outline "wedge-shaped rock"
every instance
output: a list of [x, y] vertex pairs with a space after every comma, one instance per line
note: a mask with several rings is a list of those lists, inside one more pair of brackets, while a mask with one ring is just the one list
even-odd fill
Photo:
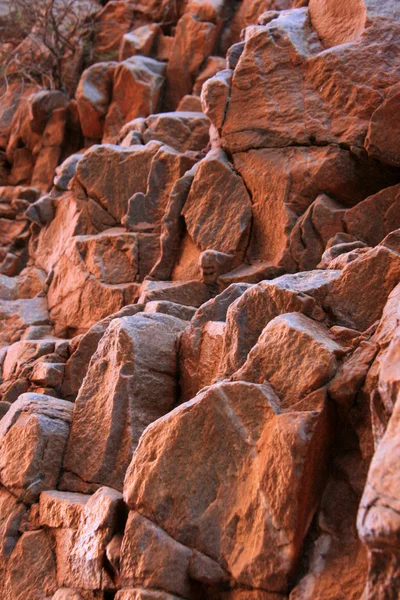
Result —
[[342, 270], [341, 275], [332, 286], [324, 302], [326, 309], [330, 311], [339, 324], [362, 331], [367, 329], [380, 318], [390, 293], [400, 281], [400, 255], [383, 246], [376, 247], [349, 264]]
[[146, 195], [139, 193], [135, 194], [130, 200], [129, 205], [128, 212], [124, 220], [125, 226], [131, 230], [158, 230], [162, 219], [167, 208], [169, 196], [176, 182], [197, 162], [197, 158], [186, 153], [186, 154], [181, 153], [168, 146], [162, 146], [154, 156], [149, 174]]
[[9, 560], [7, 567], [7, 574], [5, 584], [6, 593], [3, 597], [15, 600], [39, 600], [50, 597], [57, 591], [56, 574], [56, 563], [51, 544], [50, 538], [47, 532], [43, 530], [29, 531], [22, 534]]
[[239, 583], [245, 586], [278, 591], [286, 588], [289, 574], [293, 571], [304, 538], [317, 503], [319, 477], [324, 468], [324, 450], [328, 440], [323, 395], [310, 404], [312, 411], [280, 413], [278, 399], [269, 386], [238, 382], [213, 385], [149, 427], [142, 437], [126, 476], [124, 494], [127, 504], [155, 523], [178, 542], [201, 552], [220, 564]]
[[24, 298], [13, 300], [0, 300], [0, 347], [6, 346], [18, 341], [27, 329], [32, 326], [49, 324], [49, 316], [46, 298], [40, 297], [34, 298]]
[[198, 307], [208, 301], [210, 296], [208, 288], [200, 281], [182, 281], [177, 282], [161, 281], [156, 281], [146, 280], [142, 285], [140, 289], [141, 293], [139, 297], [139, 303], [146, 303], [156, 301], [168, 301], [178, 303], [185, 306]]
[[250, 229], [252, 216], [251, 201], [243, 181], [232, 169], [225, 154], [221, 150], [210, 152], [204, 160], [199, 164], [187, 199], [182, 212], [184, 217], [188, 233], [195, 244], [201, 251], [211, 249], [228, 254], [232, 254], [236, 257], [236, 261], [240, 263], [247, 245]]
[[64, 378], [62, 388], [62, 394], [65, 399], [74, 399], [78, 393], [89, 366], [90, 360], [97, 348], [98, 344], [105, 332], [108, 326], [113, 319], [125, 316], [132, 316], [143, 310], [143, 305], [137, 304], [133, 305], [129, 305], [117, 312], [94, 324], [82, 337], [78, 338], [78, 344], [74, 346], [72, 353], [65, 366]]
[[39, 394], [29, 393], [22, 395], [12, 406], [0, 423], [0, 483], [25, 503], [32, 503], [36, 501], [42, 491], [55, 488], [59, 478], [63, 458], [69, 434], [73, 407], [72, 403]]
[[109, 233], [98, 236], [78, 236], [71, 239], [69, 245], [55, 267], [49, 288], [48, 297], [50, 316], [55, 325], [56, 335], [65, 336], [83, 333], [97, 321], [119, 310], [125, 305], [132, 304], [139, 285], [134, 283], [139, 271], [139, 245], [135, 235], [120, 232], [115, 235]]
[[42, 492], [40, 496], [39, 507], [39, 523], [42, 527], [57, 528], [69, 528], [76, 529], [79, 527], [83, 517], [85, 506], [90, 498], [90, 495], [68, 492], [62, 492], [55, 490]]
[[271, 281], [264, 281], [257, 285], [249, 287], [247, 291], [229, 307], [227, 314], [227, 326], [224, 338], [224, 359], [220, 369], [220, 375], [230, 376], [243, 365], [251, 349], [256, 343], [265, 326], [273, 319], [284, 313], [295, 312], [300, 312], [319, 321], [323, 320], [325, 315], [320, 306], [323, 299], [327, 294], [332, 284], [339, 275], [339, 271], [314, 271], [282, 276]]
[[400, 85], [398, 84], [389, 89], [385, 100], [377, 109], [371, 118], [365, 144], [366, 150], [370, 156], [390, 165], [400, 166], [400, 154], [399, 150], [400, 138], [400, 126], [398, 116], [400, 108]]
[[[232, 152], [253, 148], [311, 144], [316, 143], [339, 143], [363, 147], [371, 117], [382, 102], [386, 89], [398, 83], [397, 74], [400, 62], [395, 50], [395, 40], [400, 28], [400, 23], [389, 19], [377, 19], [373, 25], [365, 28], [357, 42], [336, 45], [328, 49], [324, 49], [310, 22], [307, 8], [293, 11], [285, 11], [264, 27], [250, 27], [246, 33], [246, 43], [233, 76], [230, 98], [223, 130], [223, 147]], [[322, 2], [316, 0], [313, 6], [328, 5], [338, 9], [338, 3]], [[385, 58], [388, 54], [393, 57], [388, 65]], [[348, 15], [347, 6], [343, 9], [344, 15]], [[334, 21], [342, 26], [341, 18]], [[351, 2], [359, 6], [363, 2]], [[353, 102], [348, 98], [358, 98]], [[250, 102], [252, 110], [247, 110]]]
[[[249, 289], [251, 285], [238, 283], [230, 285], [227, 289], [201, 306], [196, 312], [189, 326], [184, 330], [180, 342], [180, 379], [181, 401], [191, 400], [200, 390], [205, 379], [209, 380], [211, 373], [207, 366], [211, 367], [212, 374], [218, 366], [217, 362], [219, 358], [219, 337], [225, 323], [229, 306], [237, 300], [245, 291]], [[210, 356], [210, 365], [200, 365], [202, 350], [204, 353], [203, 339], [208, 328], [212, 328], [215, 334], [214, 339], [218, 355], [215, 360]]]
[[175, 110], [181, 100], [185, 95], [190, 94], [203, 61], [211, 55], [217, 36], [218, 30], [215, 24], [197, 19], [193, 14], [185, 14], [178, 22], [170, 59], [166, 71], [167, 82], [166, 99], [167, 108], [170, 110]]
[[128, 518], [121, 550], [121, 582], [124, 587], [133, 587], [137, 585], [147, 588], [159, 589], [186, 597], [190, 594], [189, 565], [192, 552], [189, 548], [177, 542], [161, 529], [149, 520], [136, 512], [131, 511]]
[[[79, 489], [79, 479], [89, 483], [108, 485], [121, 490], [125, 473], [141, 434], [147, 425], [172, 409], [176, 401], [176, 384], [175, 380], [177, 335], [187, 323], [166, 315], [145, 313], [113, 320], [102, 338], [97, 350], [91, 360], [88, 372], [75, 403], [71, 435], [63, 467], [77, 477], [76, 485]], [[74, 489], [72, 482], [68, 484], [63, 482], [64, 489]]]
[[279, 316], [269, 322], [262, 332], [257, 343], [250, 352], [246, 362], [243, 366], [234, 376], [234, 380], [243, 380], [258, 383], [269, 381], [280, 398], [283, 406], [291, 406], [311, 392], [327, 384], [334, 375], [338, 367], [338, 359], [343, 353], [343, 348], [336, 343], [329, 335], [327, 328], [300, 313], [288, 313]]

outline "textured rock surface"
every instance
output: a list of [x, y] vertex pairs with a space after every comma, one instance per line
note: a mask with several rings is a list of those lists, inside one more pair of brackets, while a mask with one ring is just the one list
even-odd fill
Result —
[[[79, 0], [88, 32], [59, 59], [63, 81], [24, 80], [25, 72], [0, 75], [0, 599], [10, 600], [400, 600], [400, 400], [400, 8], [397, 0]], [[1, 60], [39, 42], [38, 67], [47, 42], [63, 31], [46, 32], [36, 25], [26, 39], [0, 41]], [[0, 1], [0, 32], [8, 32], [10, 14]]]

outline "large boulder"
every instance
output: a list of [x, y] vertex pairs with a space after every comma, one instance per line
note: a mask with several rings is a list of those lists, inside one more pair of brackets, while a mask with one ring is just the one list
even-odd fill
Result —
[[[318, 502], [318, 483], [324, 469], [324, 454], [328, 440], [324, 394], [318, 394], [301, 409], [283, 412], [278, 399], [269, 386], [237, 382], [218, 384], [210, 387], [149, 427], [142, 437], [126, 476], [123, 496], [129, 506], [157, 525], [177, 542], [206, 555], [228, 572], [236, 583], [253, 588], [284, 591], [295, 568], [301, 545]], [[172, 567], [175, 554], [170, 558]]]
[[[358, 40], [324, 49], [311, 24], [307, 8], [282, 13], [263, 27], [251, 27], [247, 30], [245, 47], [233, 74], [230, 98], [222, 131], [223, 145], [231, 152], [253, 148], [295, 145], [338, 143], [363, 147], [372, 115], [383, 102], [387, 89], [396, 84], [399, 60], [394, 48], [400, 23], [393, 19], [378, 19], [365, 29]], [[329, 6], [333, 3], [315, 1], [314, 6]], [[335, 20], [335, 27], [343, 31], [341, 20]], [[380, 57], [393, 56], [388, 64]], [[358, 99], [353, 102], [348, 102], [352, 96]], [[245, 110], [250, 102], [252, 111]], [[363, 4], [355, 0], [354, 6]], [[336, 3], [332, 11], [338, 10]], [[276, 40], [286, 40], [282, 44]], [[382, 3], [388, 6], [393, 3]]]
[[177, 397], [176, 372], [177, 336], [187, 323], [170, 316], [153, 313], [142, 313], [132, 317], [124, 317], [112, 320], [91, 360], [88, 371], [75, 403], [71, 434], [64, 462], [65, 474], [63, 480], [63, 489], [81, 491], [101, 485], [110, 485], [117, 489], [122, 489], [124, 476], [134, 450], [144, 429], [152, 422], [166, 413], [174, 407]]

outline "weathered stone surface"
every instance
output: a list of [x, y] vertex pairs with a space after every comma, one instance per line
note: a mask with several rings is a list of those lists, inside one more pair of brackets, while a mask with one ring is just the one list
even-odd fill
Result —
[[207, 156], [197, 167], [193, 183], [182, 212], [188, 232], [196, 246], [202, 251], [210, 249], [229, 254], [233, 254], [236, 258], [237, 262], [241, 262], [247, 245], [251, 223], [251, 202], [245, 186], [242, 180], [232, 169], [223, 151], [212, 151]]
[[[133, 282], [139, 279], [139, 266], [138, 261], [139, 245], [136, 237], [122, 231], [100, 234], [100, 236], [90, 237], [79, 236], [72, 238], [70, 246], [61, 257], [54, 269], [48, 292], [48, 299], [50, 316], [55, 325], [55, 332], [61, 335], [84, 332], [97, 321], [132, 303], [139, 285]], [[110, 252], [104, 248], [109, 247], [115, 249]]]
[[135, 588], [133, 589], [125, 589], [118, 591], [116, 596], [116, 600], [180, 600], [180, 597], [161, 591], [142, 588]]
[[79, 526], [75, 528], [66, 528], [58, 529], [55, 533], [56, 541], [57, 575], [58, 585], [62, 586], [86, 590], [99, 590], [113, 586], [111, 578], [104, 567], [106, 555], [106, 548], [119, 526], [119, 517], [123, 522], [124, 514], [122, 495], [115, 490], [107, 487], [102, 487], [89, 498], [83, 509]]
[[126, 148], [110, 145], [95, 146], [88, 150], [77, 165], [76, 178], [86, 191], [86, 195], [98, 203], [119, 223], [127, 211], [129, 197], [138, 192], [146, 193], [147, 180], [152, 160], [161, 145], [153, 142], [145, 146], [134, 146]]
[[[399, 519], [397, 463], [400, 378], [400, 255], [399, 60], [400, 12], [398, 0], [81, 0], [72, 7], [85, 21], [63, 56], [49, 46], [62, 44], [71, 31], [52, 26], [47, 39], [41, 24], [51, 13], [30, 10], [25, 40], [15, 32], [26, 27], [15, 7], [0, 1], [1, 58], [5, 68], [0, 86], [0, 598], [6, 600], [361, 600], [398, 600], [400, 585]], [[36, 58], [17, 72], [14, 66], [26, 49]], [[23, 81], [29, 68], [38, 69], [38, 80]], [[42, 72], [43, 59], [53, 71], [49, 77]], [[58, 19], [61, 3], [57, 0], [53, 6]]]
[[284, 407], [289, 407], [313, 391], [327, 384], [334, 375], [338, 367], [338, 360], [343, 354], [343, 348], [334, 341], [325, 327], [300, 313], [288, 313], [277, 317], [268, 323], [262, 332], [256, 344], [250, 352], [244, 365], [233, 377], [238, 381], [243, 380], [257, 383], [270, 382], [279, 397]]
[[398, 541], [400, 523], [399, 518], [399, 479], [396, 466], [399, 455], [399, 404], [397, 403], [384, 436], [372, 460], [365, 489], [360, 505], [357, 524], [359, 535], [369, 549], [370, 557], [369, 579], [365, 591], [366, 598], [393, 597], [398, 587], [399, 580]]
[[182, 110], [168, 113], [163, 113], [152, 115], [145, 121], [146, 128], [143, 134], [143, 138], [146, 143], [152, 140], [158, 140], [172, 147], [181, 152], [189, 150], [196, 151], [200, 151], [205, 149], [209, 141], [209, 128], [210, 124], [208, 118], [201, 112], [186, 112]]
[[49, 316], [46, 298], [38, 297], [36, 298], [30, 298], [14, 300], [0, 300], [0, 322], [3, 324], [0, 332], [0, 347], [8, 345], [20, 340], [23, 334], [29, 327], [41, 325], [47, 325], [49, 322]]
[[129, 305], [92, 326], [82, 337], [76, 337], [76, 343], [71, 350], [71, 355], [65, 366], [65, 373], [62, 388], [63, 397], [75, 399], [80, 387], [87, 372], [92, 355], [95, 353], [99, 342], [104, 334], [108, 326], [113, 319], [125, 316], [132, 316], [143, 310], [143, 305], [138, 304], [136, 305]]
[[150, 55], [155, 44], [158, 36], [161, 32], [159, 25], [155, 23], [147, 25], [144, 25], [133, 30], [125, 34], [122, 38], [119, 50], [119, 61], [123, 61], [137, 54], [148, 56]]
[[119, 48], [123, 34], [130, 30], [133, 18], [133, 6], [123, 1], [118, 0], [109, 4], [107, 3], [101, 11], [96, 15], [95, 24], [95, 31], [94, 50], [97, 60], [104, 60], [117, 59]]
[[139, 303], [145, 304], [149, 302], [160, 301], [165, 301], [174, 302], [186, 306], [199, 306], [205, 303], [209, 298], [209, 291], [205, 285], [198, 281], [176, 282], [165, 282], [148, 280], [143, 283], [141, 287], [141, 294], [139, 297]]
[[77, 106], [84, 136], [93, 140], [101, 141], [104, 130], [104, 122], [112, 97], [113, 79], [115, 70], [119, 64], [115, 62], [100, 62], [93, 65], [83, 72], [76, 93]]
[[158, 111], [161, 95], [162, 87], [164, 83], [165, 64], [148, 57], [140, 56], [135, 56], [120, 63], [114, 71], [112, 99], [105, 121], [105, 127], [103, 141], [113, 143], [117, 140], [120, 129], [126, 123], [138, 117], [146, 117]]
[[184, 597], [190, 596], [189, 566], [191, 550], [173, 539], [161, 529], [137, 512], [131, 511], [128, 518], [121, 550], [122, 555], [121, 570], [121, 582], [124, 587], [134, 587], [138, 585], [148, 588], [160, 589], [173, 594], [178, 594]]
[[[148, 428], [142, 439], [126, 476], [124, 496], [129, 506], [156, 523], [177, 541], [206, 554], [228, 570], [237, 582], [259, 588], [279, 591], [286, 587], [288, 577], [293, 568], [317, 500], [314, 490], [322, 468], [321, 458], [327, 438], [323, 406], [312, 412], [298, 412], [280, 413], [279, 400], [268, 386], [238, 382], [220, 384], [211, 387]], [[184, 482], [194, 481], [182, 495], [177, 487], [176, 471], [178, 467]], [[319, 460], [305, 473], [305, 465], [312, 457], [320, 454]], [[295, 495], [299, 500], [287, 511], [284, 503]], [[277, 488], [283, 491], [277, 504], [275, 493]], [[280, 450], [279, 457], [273, 449], [277, 444]], [[277, 543], [282, 550], [276, 552]]]
[[201, 388], [204, 374], [209, 379], [210, 373], [214, 374], [214, 371], [218, 366], [219, 355], [213, 363], [210, 362], [210, 369], [206, 368], [201, 372], [201, 356], [203, 337], [203, 333], [207, 327], [216, 328], [218, 332], [214, 339], [218, 348], [221, 331], [223, 325], [227, 319], [227, 313], [231, 304], [250, 288], [250, 285], [237, 283], [230, 286], [220, 294], [203, 304], [196, 312], [191, 321], [190, 326], [185, 329], [180, 340], [180, 381], [181, 397], [182, 401], [187, 401], [194, 397]]
[[341, 275], [333, 285], [323, 304], [333, 315], [339, 324], [363, 331], [372, 325], [380, 316], [390, 293], [400, 281], [400, 255], [382, 246], [378, 246], [356, 260], [347, 265], [343, 270]]
[[110, 324], [91, 360], [87, 374], [75, 403], [71, 434], [63, 467], [85, 482], [109, 485], [121, 490], [125, 473], [141, 434], [147, 425], [172, 409], [176, 401], [176, 345], [177, 335], [187, 323], [166, 315], [144, 313], [131, 317], [115, 318]]
[[169, 196], [176, 181], [180, 179], [197, 161], [197, 157], [190, 153], [181, 153], [171, 147], [162, 145], [154, 156], [148, 177], [146, 194], [138, 193], [134, 194], [129, 201], [128, 210], [122, 222], [129, 230], [138, 231], [158, 231], [163, 217], [168, 205]]
[[172, 110], [176, 109], [179, 102], [184, 96], [191, 93], [196, 77], [204, 60], [210, 56], [216, 41], [217, 31], [217, 26], [210, 22], [200, 20], [191, 14], [185, 14], [178, 22], [171, 53], [166, 72], [167, 81], [166, 100], [167, 107]]
[[231, 375], [243, 365], [251, 348], [255, 345], [265, 326], [273, 319], [282, 314], [290, 312], [300, 312], [319, 321], [324, 320], [324, 313], [320, 307], [323, 299], [327, 294], [332, 284], [339, 275], [339, 272], [331, 271], [313, 271], [294, 275], [285, 275], [271, 281], [265, 281], [246, 290], [243, 295], [230, 306], [227, 313], [227, 325], [224, 338], [223, 363], [220, 367], [220, 374], [227, 376]]
[[68, 438], [73, 408], [72, 403], [38, 394], [23, 394], [12, 406], [0, 423], [0, 483], [27, 504], [37, 500], [41, 492], [47, 489], [54, 489], [59, 479], [61, 466]]
[[397, 116], [400, 106], [400, 86], [396, 85], [389, 89], [385, 99], [372, 115], [365, 143], [366, 150], [370, 156], [390, 165], [400, 166], [399, 146], [400, 134], [400, 127]]
[[52, 490], [46, 492], [42, 492], [40, 496], [39, 509], [39, 519], [40, 525], [51, 528], [69, 528], [76, 529], [79, 527], [83, 514], [84, 508], [91, 496], [77, 493], [63, 492]]
[[8, 588], [9, 597], [16, 600], [24, 600], [28, 597], [34, 600], [41, 600], [42, 598], [51, 597], [57, 588], [56, 579], [56, 565], [49, 537], [45, 531], [32, 531], [24, 533], [18, 541], [8, 563], [8, 570], [6, 584], [6, 589]]

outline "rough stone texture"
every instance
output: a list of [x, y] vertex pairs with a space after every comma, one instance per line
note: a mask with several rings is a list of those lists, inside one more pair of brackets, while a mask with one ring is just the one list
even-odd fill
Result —
[[[371, 326], [380, 316], [390, 293], [400, 281], [400, 255], [382, 246], [377, 246], [344, 268], [341, 275], [333, 285], [325, 301], [326, 308], [331, 311], [340, 324], [362, 331]], [[362, 295], [358, 292], [362, 290]]]
[[146, 117], [158, 111], [161, 93], [164, 82], [165, 65], [151, 58], [140, 56], [135, 56], [118, 64], [113, 75], [113, 85], [112, 100], [105, 120], [103, 141], [107, 143], [116, 141], [119, 131], [124, 124], [138, 117]]
[[343, 350], [334, 340], [330, 338], [328, 330], [323, 326], [300, 313], [287, 313], [272, 319], [263, 330], [256, 344], [250, 352], [244, 365], [233, 377], [238, 381], [242, 380], [257, 383], [270, 382], [279, 397], [284, 407], [289, 407], [313, 391], [325, 385], [334, 375], [338, 366], [337, 359], [343, 354]]
[[122, 148], [112, 145], [93, 146], [77, 164], [76, 179], [83, 187], [87, 195], [98, 203], [119, 223], [127, 211], [129, 197], [138, 192], [146, 192], [147, 179], [152, 159], [160, 145], [154, 142], [144, 146], [135, 146], [127, 148]]
[[14, 404], [1, 421], [0, 428], [0, 483], [27, 504], [36, 501], [41, 491], [54, 488], [59, 478], [62, 461], [68, 438], [72, 414], [73, 405], [66, 401], [52, 398], [37, 394], [23, 394]]
[[114, 319], [109, 326], [91, 360], [87, 374], [75, 403], [71, 434], [63, 467], [87, 483], [110, 485], [118, 489], [122, 488], [124, 475], [141, 434], [146, 426], [172, 409], [176, 401], [176, 336], [184, 327], [186, 323], [167, 315], [144, 313], [135, 316]]
[[[320, 456], [318, 464], [309, 464], [312, 455], [323, 453], [327, 438], [325, 411], [321, 405], [312, 412], [281, 412], [278, 399], [270, 388], [243, 382], [219, 384], [211, 387], [151, 426], [142, 438], [126, 477], [124, 495], [129, 506], [156, 523], [176, 540], [211, 557], [227, 570], [237, 582], [247, 585], [252, 581], [256, 587], [278, 591], [285, 588], [317, 502], [312, 481], [317, 481], [323, 467]], [[184, 481], [194, 483], [181, 495], [175, 474], [178, 467]], [[296, 509], [286, 510], [284, 502], [290, 502], [289, 497], [297, 496]], [[276, 488], [283, 490], [279, 502], [274, 501]], [[300, 508], [307, 494], [307, 508]], [[245, 554], [241, 551], [244, 543], [249, 550]], [[277, 544], [282, 549], [278, 552], [273, 550]], [[277, 445], [279, 454], [273, 449]]]
[[[62, 43], [69, 30], [46, 30], [15, 12], [18, 23], [31, 29], [24, 39], [4, 2], [0, 0], [1, 59], [6, 77], [0, 78], [0, 599], [9, 600], [399, 600], [400, 586], [398, 440], [400, 377], [400, 53], [400, 4], [395, 0], [80, 0], [68, 8], [85, 18], [85, 29], [62, 56], [52, 57], [48, 45]], [[34, 49], [38, 76], [25, 81], [26, 70], [9, 71], [24, 50]], [[41, 75], [46, 56], [53, 71], [50, 78]]]

